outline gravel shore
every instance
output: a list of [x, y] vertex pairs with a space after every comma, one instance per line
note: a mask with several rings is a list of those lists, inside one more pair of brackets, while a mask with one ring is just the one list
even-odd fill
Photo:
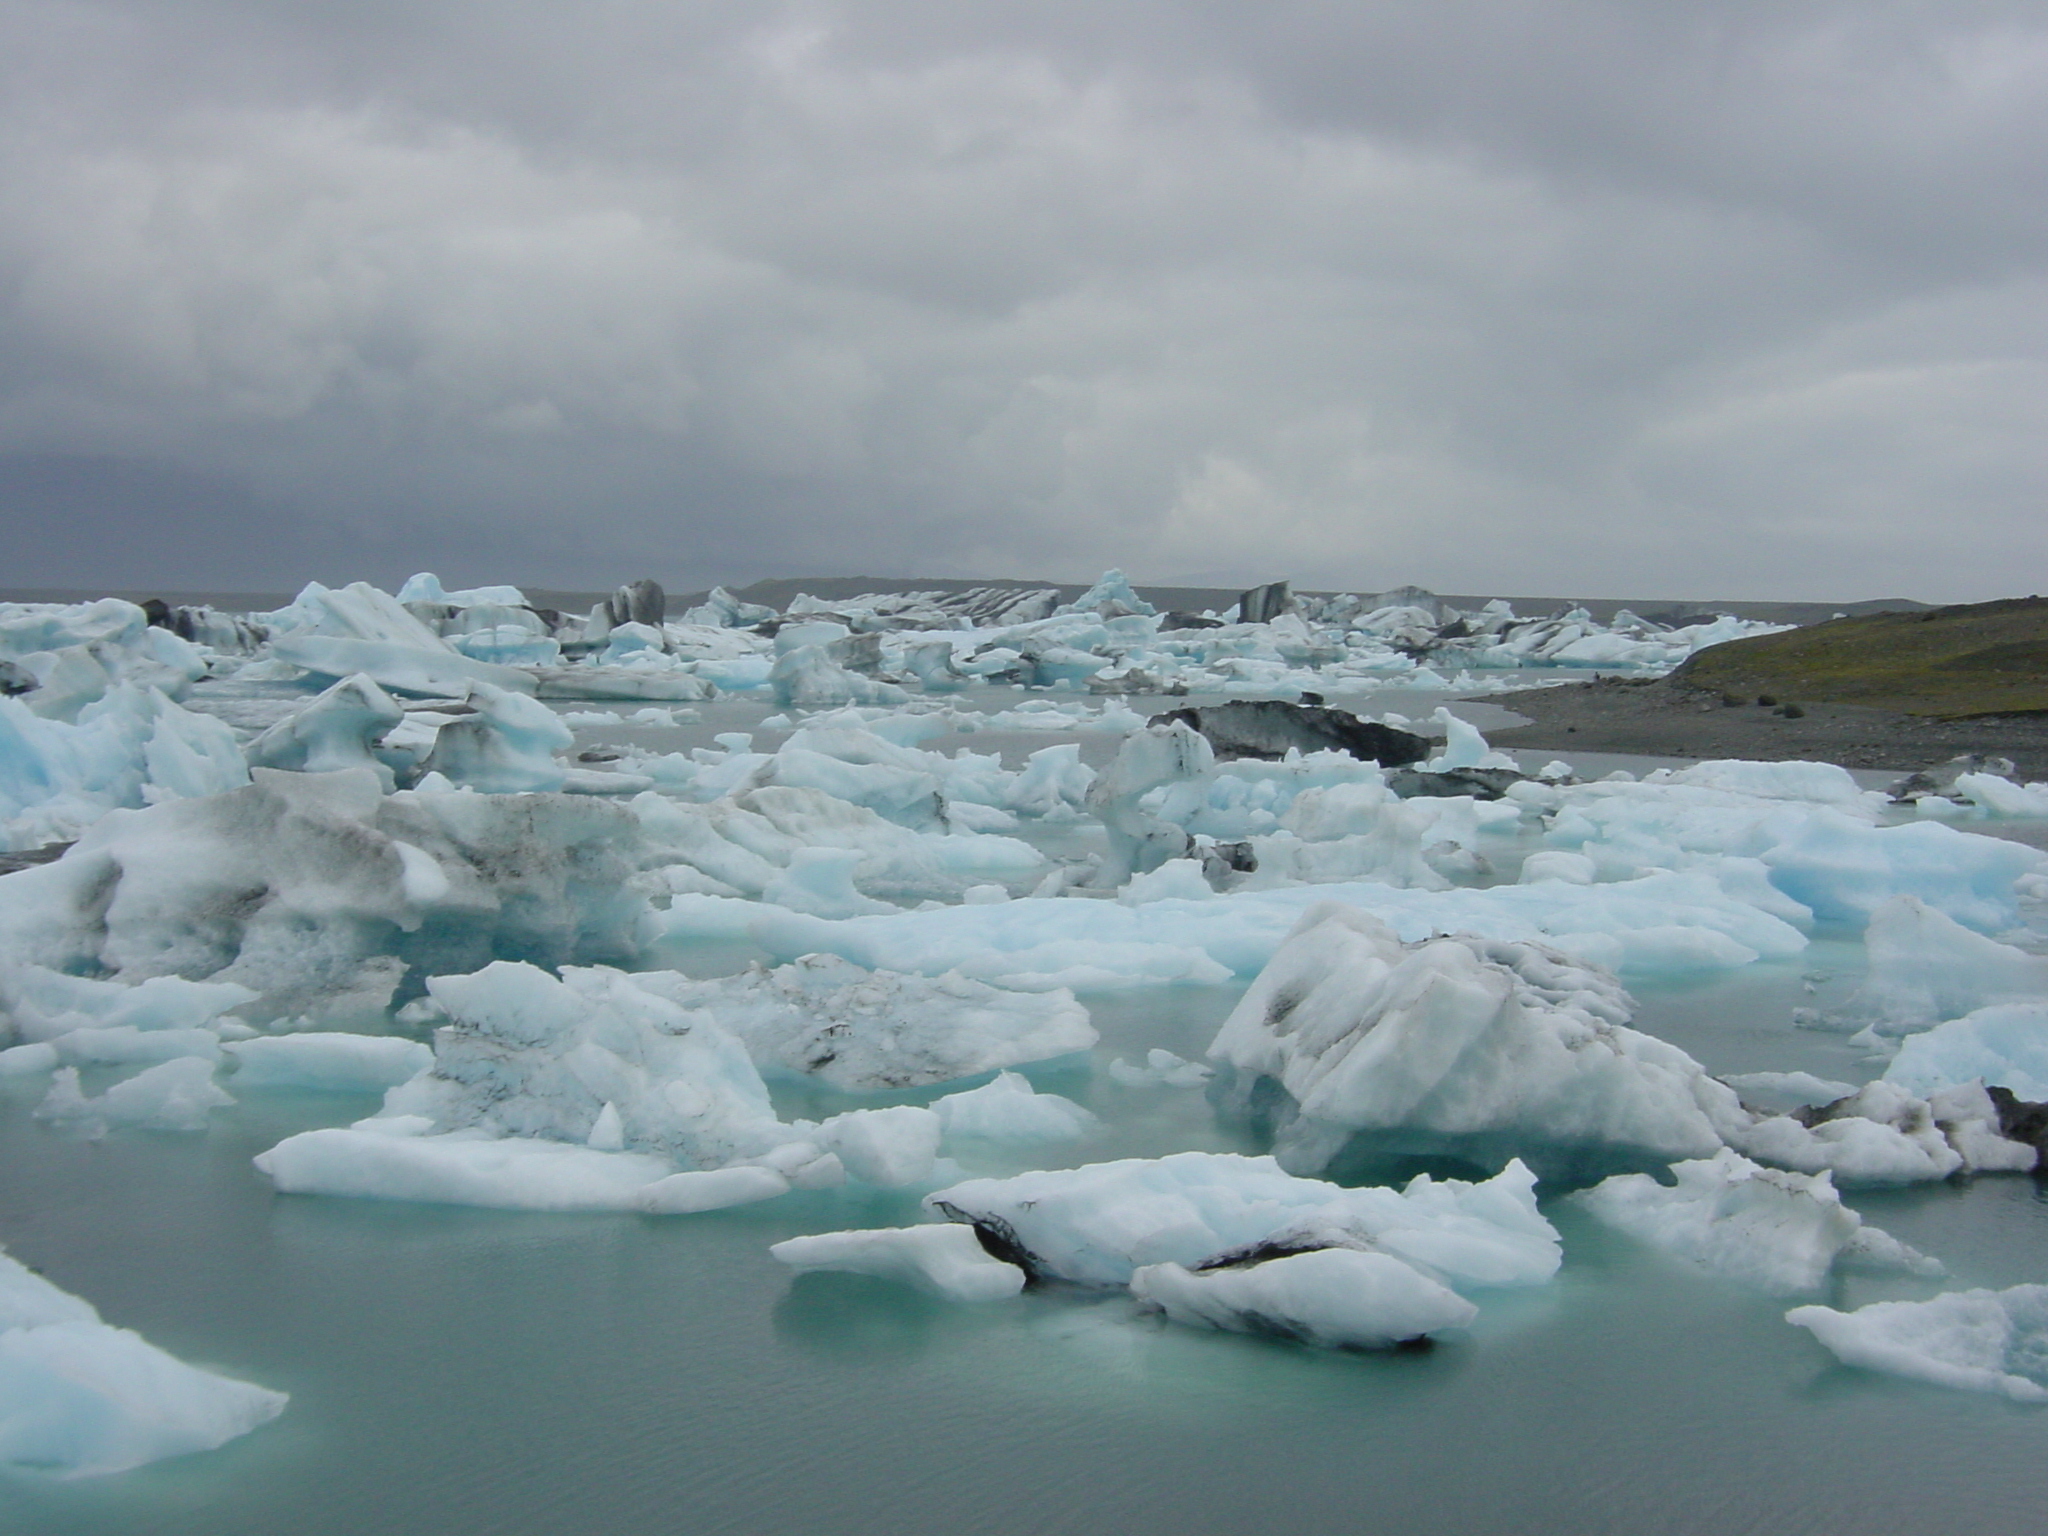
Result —
[[1802, 716], [1788, 717], [1752, 698], [1730, 705], [1720, 693], [1704, 692], [1668, 681], [1609, 679], [1490, 695], [1488, 700], [1529, 719], [1527, 726], [1494, 728], [1487, 733], [1502, 748], [1618, 752], [1694, 759], [1807, 760], [1834, 762], [1846, 767], [1909, 771], [1934, 767], [1965, 753], [2011, 758], [2022, 780], [2048, 779], [2048, 715], [2034, 714], [1943, 720], [1848, 705], [1805, 703]]

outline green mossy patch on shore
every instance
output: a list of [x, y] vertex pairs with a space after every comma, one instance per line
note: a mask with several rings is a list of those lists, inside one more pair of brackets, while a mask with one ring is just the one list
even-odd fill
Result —
[[1835, 620], [1777, 634], [1733, 641], [1699, 652], [1671, 676], [1680, 685], [1746, 696], [1767, 693], [1789, 700], [1851, 704], [1951, 720], [1986, 715], [2048, 712], [2048, 599], [2029, 597], [1903, 613], [1883, 613]]

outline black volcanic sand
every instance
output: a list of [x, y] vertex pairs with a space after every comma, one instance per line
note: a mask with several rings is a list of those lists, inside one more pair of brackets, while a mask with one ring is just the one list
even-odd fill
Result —
[[1487, 737], [1502, 749], [1612, 752], [1694, 759], [1800, 760], [1833, 762], [1845, 767], [1905, 771], [1936, 767], [1965, 753], [2011, 758], [2022, 780], [2048, 779], [2048, 714], [2025, 714], [1944, 720], [1853, 705], [1803, 703], [1804, 717], [1788, 718], [1752, 700], [1730, 707], [1720, 691], [1704, 692], [1672, 679], [1606, 680], [1493, 694], [1486, 699], [1531, 720], [1527, 726], [1490, 728]]

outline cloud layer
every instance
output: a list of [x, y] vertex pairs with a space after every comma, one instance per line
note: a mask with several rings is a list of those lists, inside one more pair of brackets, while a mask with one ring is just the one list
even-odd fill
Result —
[[1978, 598], [2030, 587], [2048, 549], [2048, 21], [2033, 4], [1285, 3], [781, 3], [414, 4], [0, 0], [0, 499], [15, 584], [250, 585], [439, 569], [451, 579], [601, 586], [645, 571], [680, 586], [784, 572], [1081, 577], [1117, 563], [1144, 577], [1674, 596]]

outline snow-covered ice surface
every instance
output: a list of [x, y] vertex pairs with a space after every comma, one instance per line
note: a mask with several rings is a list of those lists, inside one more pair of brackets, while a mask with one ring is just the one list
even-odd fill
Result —
[[[0, 877], [0, 1239], [184, 1359], [293, 1390], [294, 1408], [264, 1434], [109, 1480], [9, 1482], [26, 1530], [527, 1529], [545, 1505], [609, 1524], [845, 1529], [847, 1509], [887, 1510], [894, 1527], [1201, 1529], [1270, 1519], [1270, 1492], [1244, 1460], [1285, 1446], [1291, 1519], [1345, 1529], [1368, 1503], [1388, 1529], [2010, 1527], [2033, 1499], [2045, 1417], [1958, 1392], [1937, 1427], [1896, 1412], [1906, 1387], [1835, 1360], [2040, 1384], [2024, 1287], [2048, 1281], [2048, 1224], [2031, 1182], [2048, 1096], [2044, 801], [1996, 775], [1961, 775], [1952, 798], [1901, 806], [1832, 764], [1515, 762], [1484, 741], [1489, 707], [1444, 699], [1582, 669], [1653, 672], [1744, 628], [1443, 614], [1422, 594], [1172, 628], [1112, 572], [1077, 605], [1015, 593], [811, 603], [752, 614], [726, 594], [667, 619], [627, 592], [587, 617], [545, 615], [513, 588], [314, 588], [271, 616], [184, 615], [181, 641], [125, 605], [0, 611], [11, 710], [0, 721], [0, 821], [23, 869]], [[1159, 712], [1306, 691], [1432, 737], [1419, 780], [1331, 750], [1235, 759]], [[1591, 1444], [1646, 1473], [1621, 1482], [1550, 1477]], [[665, 1425], [659, 1450], [611, 1433], [621, 1421]]]

